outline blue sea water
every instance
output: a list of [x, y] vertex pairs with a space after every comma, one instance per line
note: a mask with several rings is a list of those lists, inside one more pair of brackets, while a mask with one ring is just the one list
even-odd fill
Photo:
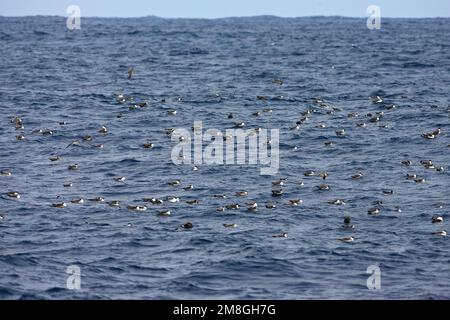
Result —
[[[449, 161], [450, 19], [383, 19], [381, 30], [367, 30], [365, 19], [331, 17], [281, 18], [267, 16], [211, 20], [146, 18], [134, 19], [82, 18], [81, 30], [67, 30], [65, 17], [0, 18], [0, 170], [11, 170], [12, 176], [0, 176], [0, 264], [0, 299], [450, 299], [449, 239], [432, 233], [449, 229]], [[196, 120], [202, 120], [204, 128], [226, 129], [243, 120], [248, 128], [280, 129], [280, 168], [277, 176], [262, 176], [257, 165], [200, 165], [196, 172], [189, 165], [173, 165], [170, 155], [174, 143], [166, 136], [165, 127], [191, 128]], [[128, 211], [127, 205], [143, 205], [142, 197], [163, 197], [171, 195], [179, 196], [181, 202], [152, 206], [145, 212]], [[66, 289], [67, 267], [73, 265], [81, 267], [81, 290]], [[366, 269], [373, 264], [381, 268], [381, 290], [368, 290]], [[69, 200], [79, 197], [87, 199], [99, 196], [123, 202], [120, 208], [113, 208], [104, 203], [71, 204]], [[134, 97], [135, 102], [150, 101], [149, 107], [129, 111], [129, 102], [117, 103], [116, 92]], [[282, 198], [271, 197], [271, 180], [287, 177]], [[314, 110], [296, 132], [290, 129], [306, 110]], [[352, 231], [340, 229], [345, 215], [351, 216], [356, 228]], [[302, 175], [308, 170], [329, 172], [327, 180]], [[418, 161], [429, 158], [445, 172], [424, 168]], [[443, 133], [433, 140], [423, 139], [420, 134], [442, 128]], [[25, 129], [17, 131], [9, 120], [16, 115], [22, 118]], [[382, 200], [380, 215], [372, 216], [367, 213], [375, 201]], [[66, 146], [88, 133], [94, 137], [93, 142], [82, 141], [80, 146]], [[367, 113], [385, 112], [379, 123], [370, 123]], [[239, 202], [241, 209], [218, 212], [217, 207]], [[253, 200], [260, 204], [257, 212], [246, 211], [245, 203]], [[407, 173], [426, 178], [424, 184], [405, 179]], [[160, 207], [170, 209], [173, 215], [164, 218], [156, 215]], [[289, 199], [302, 198], [301, 206], [286, 206]], [[443, 215], [444, 223], [431, 224], [433, 214]], [[272, 107], [273, 112], [256, 117], [252, 113]], [[69, 203], [65, 209], [52, 208], [53, 203], [63, 201]], [[343, 206], [332, 205], [327, 202], [337, 198], [346, 200]], [[369, 96], [380, 95], [384, 103], [372, 104]], [[189, 220], [195, 227], [189, 231], [178, 227]], [[336, 239], [352, 235], [356, 240], [345, 244]], [[326, 182], [332, 189], [318, 192], [316, 186]], [[19, 191], [21, 199], [10, 199], [5, 193]], [[324, 108], [312, 102], [317, 96], [328, 104]], [[248, 190], [248, 197], [235, 197], [235, 191]], [[167, 181], [182, 179], [179, 187], [168, 186]], [[277, 202], [277, 207], [271, 210], [264, 207], [265, 202]], [[96, 132], [103, 124], [110, 130], [106, 135]], [[335, 130], [345, 128], [346, 136], [337, 138]], [[358, 171], [365, 173], [361, 180], [350, 179]], [[141, 148], [146, 141], [155, 143], [154, 149]], [[136, 71], [130, 81], [126, 75], [130, 66]], [[48, 158], [58, 153], [62, 160], [53, 163]], [[414, 162], [410, 168], [400, 164], [405, 158]], [[227, 194], [228, 199], [213, 199], [212, 194]], [[51, 129], [52, 135], [38, 134], [38, 129]], [[287, 238], [272, 238], [272, 234], [289, 233]], [[126, 181], [120, 184], [112, 178], [125, 175]], [[224, 228], [223, 223], [237, 223], [238, 228]], [[80, 165], [77, 171], [66, 170], [73, 163]], [[383, 189], [394, 189], [394, 195], [383, 195]], [[177, 116], [167, 115], [167, 109], [177, 109]], [[189, 192], [181, 188], [191, 183], [195, 188]], [[199, 205], [185, 204], [192, 199], [201, 200]], [[358, 118], [348, 118], [349, 112], [358, 112]], [[18, 134], [24, 134], [25, 141], [15, 141]], [[68, 180], [74, 184], [70, 189], [62, 186]], [[273, 83], [273, 79], [283, 79], [283, 85]], [[325, 147], [324, 141], [333, 141], [333, 146]], [[368, 124], [363, 128], [355, 126], [362, 121]], [[389, 103], [398, 107], [389, 111]]]

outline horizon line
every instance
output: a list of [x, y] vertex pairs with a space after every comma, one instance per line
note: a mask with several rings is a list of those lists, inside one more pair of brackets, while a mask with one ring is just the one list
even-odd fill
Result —
[[[179, 19], [202, 20], [217, 20], [224, 19], [247, 18], [258, 18], [267, 17], [283, 19], [315, 18], [337, 18], [360, 19], [367, 19], [369, 16], [357, 16], [335, 15], [319, 15], [297, 16], [282, 16], [266, 14], [261, 14], [263, 15], [237, 16], [211, 17], [165, 17], [153, 15], [137, 16], [81, 16], [82, 18], [86, 18], [90, 19], [94, 18], [107, 19], [137, 19], [154, 18], [170, 20], [171, 19]], [[383, 17], [382, 15], [381, 19], [449, 19], [450, 16], [387, 16]], [[0, 13], [0, 18], [18, 18], [41, 17], [56, 17], [67, 18], [67, 15], [38, 14], [32, 15], [1, 15]]]

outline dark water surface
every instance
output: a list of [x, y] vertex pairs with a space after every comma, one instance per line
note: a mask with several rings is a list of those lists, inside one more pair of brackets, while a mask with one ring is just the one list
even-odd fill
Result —
[[[381, 31], [368, 31], [364, 19], [332, 18], [304, 18], [294, 19], [267, 17], [210, 20], [140, 19], [82, 19], [81, 31], [68, 31], [63, 17], [0, 18], [0, 23], [0, 169], [12, 171], [12, 176], [0, 176], [0, 266], [0, 299], [121, 298], [154, 299], [272, 298], [276, 299], [337, 298], [427, 299], [450, 298], [449, 238], [432, 235], [435, 231], [448, 230], [449, 194], [449, 159], [450, 19], [383, 19]], [[189, 165], [174, 165], [169, 157], [174, 144], [164, 132], [165, 127], [192, 127], [195, 120], [202, 120], [204, 128], [230, 129], [236, 121], [245, 121], [247, 128], [280, 128], [280, 171], [275, 177], [259, 175], [259, 166], [201, 166], [194, 172]], [[126, 205], [143, 205], [142, 197], [180, 196], [180, 203], [164, 203], [161, 207], [171, 209], [171, 217], [157, 217], [158, 206], [150, 205], [146, 212], [129, 211]], [[72, 264], [81, 267], [81, 291], [66, 290], [66, 268]], [[366, 269], [371, 265], [381, 266], [381, 291], [368, 291]], [[123, 202], [120, 208], [113, 208], [104, 203], [71, 204], [70, 200], [77, 197], [87, 199], [99, 196]], [[129, 103], [117, 103], [115, 94], [120, 92], [133, 96], [136, 102], [150, 101], [150, 107], [128, 110]], [[287, 177], [282, 198], [271, 197], [271, 181], [281, 177]], [[315, 110], [296, 132], [289, 129], [307, 109]], [[353, 232], [340, 229], [344, 216], [351, 216], [356, 227]], [[421, 134], [441, 127], [443, 132], [437, 139], [422, 139]], [[445, 172], [424, 168], [418, 161], [429, 158]], [[328, 179], [302, 176], [305, 170], [329, 173]], [[383, 201], [379, 216], [366, 214], [376, 200]], [[88, 133], [95, 138], [78, 146], [65, 147]], [[14, 116], [21, 116], [25, 129], [16, 131], [10, 120]], [[385, 112], [379, 123], [370, 123], [366, 113]], [[243, 208], [218, 212], [217, 207], [238, 202]], [[404, 178], [408, 172], [426, 178], [422, 184]], [[258, 212], [248, 212], [244, 205], [251, 200], [259, 203]], [[288, 199], [301, 198], [304, 203], [297, 207], [287, 206]], [[193, 230], [176, 229], [180, 223], [193, 222]], [[372, 105], [369, 96], [380, 95], [385, 102]], [[431, 224], [433, 214], [443, 215], [444, 223]], [[330, 205], [329, 199], [345, 199], [345, 206]], [[272, 107], [273, 112], [256, 117], [252, 113]], [[69, 203], [65, 209], [53, 208], [51, 204], [62, 201]], [[328, 104], [322, 107], [313, 103], [313, 97], [320, 97]], [[357, 239], [350, 244], [336, 239], [351, 235]], [[180, 187], [168, 186], [167, 181], [181, 178]], [[317, 184], [330, 184], [330, 191], [317, 191]], [[5, 193], [19, 191], [21, 199], [10, 199]], [[277, 202], [277, 208], [270, 210], [263, 205], [271, 200]], [[239, 189], [250, 192], [246, 198], [234, 196]], [[361, 170], [365, 177], [354, 181], [350, 177]], [[334, 131], [345, 127], [347, 134], [338, 138]], [[53, 136], [35, 133], [40, 129], [51, 129]], [[156, 144], [154, 149], [141, 148], [147, 140]], [[96, 132], [103, 124], [110, 130], [107, 135]], [[136, 69], [132, 80], [127, 79], [128, 67]], [[407, 158], [414, 163], [409, 169], [400, 163]], [[62, 160], [53, 163], [48, 158], [58, 153]], [[223, 228], [222, 223], [237, 223], [237, 228]], [[272, 238], [280, 232], [288, 232], [288, 238]], [[211, 195], [225, 193], [228, 199], [215, 199]], [[112, 178], [124, 175], [127, 181], [119, 183]], [[191, 199], [200, 199], [200, 205], [185, 204]], [[73, 163], [80, 165], [77, 171], [66, 170]], [[394, 195], [383, 195], [383, 189], [394, 189]], [[167, 109], [177, 109], [177, 116], [167, 115]], [[192, 191], [182, 190], [189, 182], [195, 186]], [[70, 189], [62, 187], [67, 180], [74, 184]], [[358, 118], [348, 118], [349, 112], [358, 112]], [[24, 134], [25, 141], [15, 141], [18, 134]], [[274, 84], [272, 79], [283, 79], [283, 85]], [[269, 97], [265, 100], [256, 100], [257, 95]], [[389, 111], [388, 104], [395, 104], [397, 108]], [[366, 121], [365, 128], [355, 126]]]

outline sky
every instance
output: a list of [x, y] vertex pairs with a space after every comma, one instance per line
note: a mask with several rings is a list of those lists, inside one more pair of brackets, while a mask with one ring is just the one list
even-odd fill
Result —
[[139, 17], [151, 15], [172, 18], [182, 17], [191, 18], [214, 18], [238, 16], [273, 15], [284, 17], [315, 16], [320, 15], [327, 16], [334, 15], [354, 17], [367, 17], [366, 9], [370, 5], [376, 5], [380, 7], [382, 17], [450, 17], [450, 0], [317, 0], [125, 0], [4, 0], [0, 0], [0, 16], [54, 15], [67, 16], [66, 10], [69, 5], [78, 5], [81, 10], [81, 16], [90, 17]]

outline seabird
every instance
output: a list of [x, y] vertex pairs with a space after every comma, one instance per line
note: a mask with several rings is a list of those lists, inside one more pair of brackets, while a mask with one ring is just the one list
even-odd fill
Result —
[[300, 199], [292, 199], [290, 200], [289, 201], [289, 205], [293, 206], [297, 206], [301, 204], [302, 204], [303, 201]]
[[213, 197], [216, 198], [225, 199], [228, 197], [226, 195], [222, 194], [214, 194]]
[[134, 68], [129, 68], [127, 74], [128, 72], [128, 78], [130, 81], [134, 73]]
[[153, 204], [159, 205], [163, 203], [163, 200], [155, 198], [144, 198], [143, 201], [145, 202], [149, 202]]
[[60, 157], [57, 155], [53, 156], [48, 159], [53, 162], [60, 160]]
[[187, 222], [187, 223], [181, 225], [182, 228], [187, 229], [191, 229], [193, 228], [193, 224], [191, 222]]
[[196, 199], [194, 200], [187, 200], [186, 203], [192, 205], [196, 205], [200, 204], [200, 201]]
[[376, 207], [369, 209], [368, 212], [369, 215], [375, 215], [380, 213], [380, 209]]
[[380, 121], [380, 117], [379, 116], [375, 116], [373, 117], [369, 120], [371, 123], [375, 123]]
[[1, 170], [0, 173], [1, 176], [10, 176], [12, 175], [11, 171], [7, 170]]
[[90, 135], [86, 135], [82, 137], [82, 140], [85, 141], [92, 141], [93, 139], [94, 138]]
[[130, 205], [126, 207], [129, 208], [127, 209], [134, 211], [146, 211], [147, 209], [147, 207], [145, 206], [138, 206]]
[[163, 211], [158, 211], [158, 214], [156, 215], [161, 216], [170, 216], [171, 214], [170, 210], [161, 210]]
[[72, 187], [74, 185], [70, 182], [65, 182], [63, 185], [63, 187], [68, 188]]
[[395, 192], [391, 189], [387, 189], [382, 191], [384, 195], [391, 195]]
[[285, 233], [272, 235], [273, 238], [286, 238], [288, 237], [288, 233], [284, 232]]
[[236, 210], [240, 208], [239, 204], [229, 204], [231, 205], [226, 205], [226, 209], [232, 210]]
[[89, 201], [96, 202], [103, 202], [106, 200], [102, 197], [95, 197], [97, 198], [88, 199]]
[[226, 228], [236, 228], [237, 226], [237, 224], [235, 223], [231, 224], [224, 224], [222, 225]]
[[447, 232], [445, 230], [441, 230], [443, 231], [439, 231], [432, 234], [439, 236], [445, 236], [443, 237], [447, 236]]
[[361, 172], [358, 172], [358, 173], [352, 176], [351, 178], [355, 180], [355, 179], [359, 179], [363, 177], [365, 175]]
[[149, 149], [153, 148], [154, 146], [154, 144], [152, 143], [144, 143], [143, 146], [144, 148]]
[[68, 205], [66, 203], [62, 202], [61, 203], [57, 203], [51, 205], [54, 207], [57, 208], [64, 208]]
[[345, 134], [345, 129], [340, 129], [336, 131], [335, 132], [337, 136], [344, 136]]
[[236, 196], [241, 197], [247, 196], [248, 194], [248, 192], [246, 191], [238, 191], [237, 193], [236, 191]]
[[18, 125], [22, 125], [23, 123], [22, 119], [19, 117], [16, 116], [11, 119], [11, 123]]
[[427, 139], [434, 139], [437, 137], [432, 133], [426, 133], [422, 134], [422, 138], [423, 137]]
[[174, 180], [167, 183], [167, 184], [172, 186], [176, 186], [180, 185], [181, 181], [182, 180]]
[[111, 201], [107, 202], [108, 205], [112, 207], [119, 207], [120, 205], [120, 201], [116, 200]]
[[273, 209], [276, 208], [276, 204], [274, 203], [268, 203], [264, 206], [269, 209]]
[[66, 148], [73, 146], [80, 146], [80, 143], [82, 143], [78, 140], [76, 140], [72, 142], [67, 145]]
[[20, 198], [20, 194], [18, 192], [12, 191], [14, 192], [8, 192], [5, 194], [9, 197], [18, 199]]
[[53, 131], [48, 129], [43, 129], [45, 130], [40, 129], [39, 132], [40, 134], [45, 135], [53, 135]]
[[331, 189], [330, 188], [329, 185], [323, 184], [319, 185], [318, 184], [317, 188], [322, 191], [327, 190]]
[[434, 215], [432, 218], [432, 223], [439, 223], [443, 222], [443, 218], [442, 216]]
[[426, 164], [424, 165], [423, 166], [427, 169], [435, 169], [435, 168], [434, 164], [429, 164], [431, 165]]
[[117, 176], [119, 177], [114, 177], [114, 180], [118, 182], [123, 182], [127, 179], [123, 176]]
[[250, 203], [246, 203], [247, 207], [247, 210], [250, 211], [256, 211], [258, 207], [257, 203], [255, 202], [248, 202]]
[[304, 174], [304, 176], [314, 176], [315, 172], [313, 171], [305, 171]]
[[272, 196], [276, 197], [284, 195], [283, 194], [283, 190], [279, 189], [277, 190], [272, 190]]
[[172, 196], [168, 196], [166, 199], [167, 201], [172, 203], [176, 203], [180, 201], [180, 198], [178, 197]]
[[432, 132], [424, 133], [423, 132], [422, 137], [429, 139], [433, 139], [437, 138], [438, 135], [442, 132], [440, 128], [437, 129]]
[[348, 237], [339, 238], [338, 240], [342, 242], [348, 242], [346, 243], [352, 242], [356, 239], [352, 236], [350, 236]]
[[279, 79], [275, 79], [272, 81], [274, 84], [283, 85], [283, 80]]
[[432, 160], [420, 160], [420, 164], [424, 166], [429, 166], [433, 165], [433, 164]]
[[184, 190], [188, 191], [193, 189], [193, 185], [192, 184], [188, 184], [187, 186], [183, 188]]
[[74, 204], [80, 204], [84, 203], [84, 200], [81, 198], [75, 198], [77, 199], [72, 199], [70, 202]]
[[371, 96], [370, 98], [372, 103], [377, 104], [382, 103], [383, 101], [381, 97], [377, 96]]
[[328, 173], [326, 172], [320, 172], [318, 176], [322, 178], [324, 180], [328, 177]]
[[68, 168], [68, 170], [77, 170], [78, 168], [78, 164], [72, 164], [74, 165], [69, 165]]
[[277, 186], [283, 186], [285, 181], [287, 180], [285, 179], [281, 179], [273, 181], [272, 180], [272, 185]]
[[345, 203], [345, 201], [340, 199], [335, 199], [333, 200], [332, 200], [328, 202], [329, 204], [340, 205], [344, 205]]
[[100, 133], [106, 134], [108, 131], [108, 129], [104, 126], [103, 126], [97, 131]]
[[344, 225], [343, 223], [342, 228], [347, 229], [354, 229], [354, 225], [352, 224], [351, 223], [351, 218], [349, 216], [345, 216], [347, 217], [344, 217]]
[[410, 160], [403, 160], [401, 163], [406, 166], [411, 166], [412, 165], [412, 161]]
[[416, 179], [417, 178], [417, 174], [406, 174], [406, 179], [411, 179], [409, 180], [413, 179]]

